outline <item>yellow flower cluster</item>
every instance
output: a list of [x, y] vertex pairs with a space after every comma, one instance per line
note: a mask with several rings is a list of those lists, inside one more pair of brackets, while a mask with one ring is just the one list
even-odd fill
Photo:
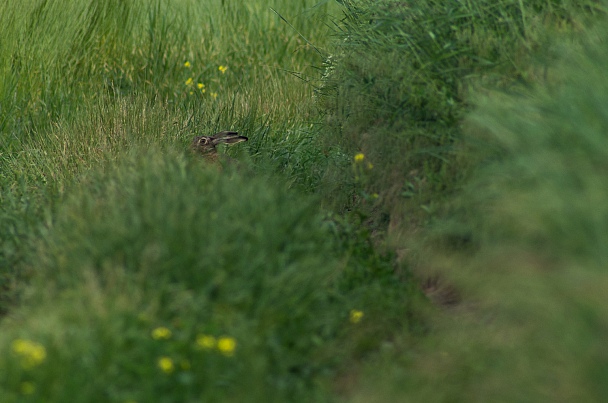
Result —
[[44, 346], [38, 343], [29, 340], [21, 339], [15, 339], [12, 344], [12, 348], [13, 352], [21, 358], [21, 363], [24, 368], [28, 369], [37, 366], [43, 362], [46, 358], [46, 350]]
[[[196, 338], [196, 348], [204, 350], [216, 350], [226, 357], [230, 357], [234, 355], [238, 343], [234, 337], [224, 336], [217, 338], [213, 336], [204, 334], [199, 334]], [[157, 365], [160, 370], [166, 374], [170, 374], [174, 372], [176, 368], [176, 364], [170, 356], [162, 356], [157, 360]], [[156, 340], [166, 340], [172, 338], [172, 332], [166, 327], [161, 326], [154, 328], [151, 332], [152, 338]], [[189, 361], [183, 360], [178, 363], [180, 368], [183, 370], [189, 370], [191, 366]]]
[[[193, 88], [194, 86], [194, 80], [191, 76], [185, 81], [185, 85], [190, 88], [189, 93], [190, 95], [194, 94]], [[202, 94], [206, 93], [205, 84], [200, 82], [196, 84], [197, 88], [201, 91]], [[223, 75], [229, 67], [221, 65], [217, 68]], [[209, 92], [210, 96], [215, 100], [218, 96], [218, 92]], [[187, 61], [184, 63], [184, 67], [190, 68], [192, 67], [191, 62]]]
[[351, 310], [349, 315], [349, 319], [351, 323], [356, 324], [360, 322], [364, 315], [365, 314], [361, 311], [357, 310], [352, 309], [354, 310]]
[[158, 362], [158, 366], [161, 370], [167, 374], [171, 373], [175, 370], [175, 366], [173, 361], [170, 357], [164, 356], [163, 356], [159, 358]]
[[196, 343], [198, 347], [202, 349], [209, 350], [216, 348], [221, 353], [226, 356], [233, 356], [236, 349], [237, 343], [235, 339], [231, 337], [224, 336], [217, 339], [213, 336], [201, 334], [197, 336]]
[[354, 157], [354, 159], [355, 163], [359, 163], [363, 161], [365, 159], [365, 155], [362, 153], [357, 153]]
[[168, 328], [164, 327], [156, 327], [151, 333], [153, 339], [158, 340], [166, 340], [171, 338], [172, 334], [172, 333]]
[[218, 349], [223, 355], [228, 356], [233, 356], [236, 348], [236, 341], [234, 338], [230, 337], [222, 337], [218, 339], [217, 346]]

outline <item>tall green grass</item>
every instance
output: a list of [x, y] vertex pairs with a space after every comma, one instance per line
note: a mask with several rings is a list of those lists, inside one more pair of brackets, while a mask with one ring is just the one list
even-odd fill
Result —
[[[532, 67], [531, 61], [543, 52], [543, 48], [551, 41], [552, 27], [568, 30], [578, 29], [578, 18], [583, 8], [591, 15], [601, 12], [601, 7], [594, 2], [510, 1], [437, 1], [407, 2], [390, 0], [378, 2], [360, 1], [344, 1], [346, 15], [337, 32], [339, 39], [334, 45], [332, 57], [327, 61], [323, 87], [317, 93], [326, 110], [328, 142], [340, 144], [352, 154], [361, 151], [374, 167], [367, 188], [367, 193], [378, 193], [380, 198], [369, 212], [381, 228], [387, 227], [382, 215], [389, 215], [395, 224], [393, 228], [402, 227], [401, 223], [413, 220], [422, 223], [441, 209], [441, 198], [457, 190], [466, 178], [468, 170], [466, 157], [458, 153], [463, 139], [460, 123], [470, 108], [470, 90], [480, 85], [507, 88], [515, 83], [533, 83], [542, 76], [542, 71]], [[358, 198], [345, 198], [343, 189], [338, 187], [333, 194], [329, 183], [328, 190], [334, 203], [343, 208], [352, 209]], [[350, 177], [350, 165], [343, 165], [343, 183]]]
[[606, 265], [606, 164], [608, 115], [605, 107], [608, 81], [604, 73], [608, 55], [605, 44], [605, 17], [583, 31], [557, 34], [545, 51], [553, 57], [543, 78], [504, 89], [483, 89], [471, 96], [476, 107], [468, 116], [462, 132], [467, 144], [465, 157], [476, 164], [462, 192], [451, 203], [447, 215], [435, 220], [432, 231], [425, 231], [425, 248], [415, 247], [418, 274], [439, 276], [440, 281], [429, 294], [450, 291], [457, 294], [456, 304], [442, 305], [429, 316], [429, 333], [420, 345], [411, 350], [407, 334], [395, 342], [401, 358], [381, 355], [362, 371], [361, 379], [369, 380], [354, 393], [353, 401], [395, 401], [406, 398], [415, 401], [601, 401], [605, 397], [608, 362], [603, 346], [608, 315], [603, 300], [607, 288]]
[[[315, 137], [319, 130], [310, 80], [323, 60], [316, 47], [328, 42], [329, 3], [233, 2], [98, 2], [73, 1], [67, 10], [52, 2], [36, 1], [0, 6], [2, 40], [0, 78], [0, 296], [1, 324], [0, 396], [6, 402], [125, 401], [277, 400], [330, 401], [333, 389], [332, 378], [353, 356], [364, 356], [377, 349], [395, 328], [414, 328], [417, 322], [412, 309], [414, 290], [405, 267], [396, 263], [393, 255], [375, 252], [368, 232], [319, 207], [316, 192], [330, 157]], [[239, 157], [237, 166], [211, 166], [187, 150], [193, 136], [228, 129], [241, 131], [250, 142], [219, 152]]]
[[[114, 97], [137, 96], [145, 95], [148, 103], [165, 102], [178, 108], [187, 108], [180, 123], [189, 122], [197, 117], [191, 108], [202, 112], [210, 109], [230, 113], [225, 117], [247, 116], [255, 111], [269, 120], [294, 121], [295, 115], [304, 120], [310, 104], [311, 88], [300, 83], [290, 72], [308, 74], [321, 58], [301, 38], [298, 33], [320, 43], [326, 42], [323, 21], [328, 6], [312, 7], [313, 2], [294, 5], [252, 3], [237, 5], [231, 2], [222, 4], [185, 1], [168, 5], [161, 2], [146, 1], [131, 3], [105, 1], [98, 4], [72, 2], [68, 11], [53, 3], [32, 1], [18, 6], [10, 4], [3, 5], [2, 89], [3, 109], [1, 126], [5, 137], [3, 148], [13, 144], [20, 150], [24, 141], [36, 133], [40, 135], [54, 122], [75, 119], [79, 111], [99, 108], [98, 100], [111, 103]], [[272, 8], [290, 21], [292, 26], [285, 24]], [[229, 123], [219, 120], [209, 130]]]
[[[245, 151], [263, 172], [285, 167], [292, 170], [292, 182], [308, 184], [318, 179], [302, 175], [319, 163], [320, 147], [311, 141], [309, 114], [313, 90], [289, 72], [299, 72], [306, 75], [320, 59], [293, 29], [317, 43], [326, 41], [323, 22], [329, 6], [307, 2], [288, 4], [179, 2], [169, 5], [159, 1], [121, 2], [71, 2], [68, 9], [52, 2], [28, 1], [19, 4], [5, 3], [1, 4], [2, 34], [0, 81], [1, 112], [0, 117], [0, 149], [3, 229], [1, 262], [13, 271], [23, 257], [22, 240], [35, 230], [64, 188], [82, 172], [123, 152], [133, 152], [153, 146], [168, 149], [185, 149], [194, 135], [228, 129], [239, 130], [252, 139]], [[296, 147], [305, 143], [309, 158], [297, 164], [273, 156], [274, 142]], [[293, 26], [284, 24], [277, 12]]]
[[[9, 402], [128, 401], [404, 401], [600, 401], [605, 392], [606, 358], [602, 348], [605, 244], [603, 163], [605, 30], [589, 28], [591, 20], [604, 17], [605, 7], [598, 1], [338, 2], [202, 2], [198, 1], [72, 2], [67, 9], [49, 1], [0, 4], [0, 397]], [[239, 159], [237, 164], [210, 165], [187, 150], [193, 136], [227, 129], [241, 131], [250, 141], [221, 151]], [[422, 286], [439, 307], [420, 301], [410, 266], [421, 276], [440, 280]]]

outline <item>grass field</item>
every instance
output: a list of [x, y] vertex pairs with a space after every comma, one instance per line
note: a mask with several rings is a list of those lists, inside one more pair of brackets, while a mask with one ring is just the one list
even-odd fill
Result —
[[[608, 104], [606, 4], [600, 1], [323, 1], [271, 2], [119, 0], [55, 2], [29, 0], [0, 6], [0, 401], [11, 402], [394, 401], [601, 402], [608, 392], [608, 312], [605, 307], [608, 230], [606, 162], [608, 155]], [[236, 129], [250, 141], [220, 149], [221, 164], [210, 163], [188, 149], [193, 136]]]

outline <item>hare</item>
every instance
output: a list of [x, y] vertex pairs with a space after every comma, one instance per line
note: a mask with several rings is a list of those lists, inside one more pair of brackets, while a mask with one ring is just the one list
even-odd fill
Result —
[[238, 135], [238, 133], [233, 131], [223, 131], [210, 136], [198, 136], [193, 139], [191, 146], [194, 152], [202, 154], [204, 158], [210, 161], [218, 161], [218, 156], [216, 146], [221, 143], [232, 144], [244, 141], [248, 141], [248, 137]]

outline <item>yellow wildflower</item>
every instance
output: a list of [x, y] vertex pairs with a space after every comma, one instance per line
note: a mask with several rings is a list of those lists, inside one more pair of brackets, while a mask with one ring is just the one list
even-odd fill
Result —
[[216, 99], [218, 97], [218, 93], [216, 92], [211, 92], [210, 95], [213, 99]]
[[197, 88], [202, 90], [205, 86], [203, 83], [198, 83], [197, 86]]
[[158, 366], [161, 370], [167, 374], [169, 374], [173, 372], [175, 368], [175, 366], [172, 359], [168, 357], [164, 356], [158, 359]]
[[357, 163], [359, 163], [363, 161], [365, 157], [363, 153], [357, 153], [354, 157], [354, 161]]
[[369, 170], [373, 169], [373, 164], [369, 162], [368, 162], [367, 166]]
[[193, 78], [191, 77], [187, 79], [185, 83], [185, 85], [190, 86], [193, 84]]
[[191, 67], [191, 63], [188, 61], [187, 60], [184, 64], [184, 67], [189, 68]]
[[354, 309], [350, 311], [349, 319], [351, 323], [355, 324], [359, 322], [361, 322], [360, 321], [364, 315], [363, 311], [355, 310]]
[[46, 356], [46, 351], [44, 346], [38, 343], [27, 340], [21, 339], [16, 339], [12, 344], [12, 349], [14, 353], [21, 357], [22, 361], [22, 366], [25, 368], [31, 368], [40, 364], [45, 360]]
[[217, 346], [218, 350], [224, 355], [227, 356], [231, 356], [233, 355], [236, 348], [236, 341], [234, 338], [230, 337], [222, 337], [218, 339]]
[[156, 327], [151, 333], [153, 339], [158, 340], [165, 340], [171, 338], [172, 334], [172, 333], [168, 328], [164, 327]]
[[223, 74], [225, 73], [228, 68], [227, 66], [220, 65], [218, 68], [219, 71]]
[[36, 388], [34, 384], [31, 382], [25, 381], [20, 384], [20, 390], [23, 395], [30, 395], [34, 393]]
[[214, 348], [216, 344], [216, 340], [215, 337], [207, 335], [202, 335], [202, 334], [197, 336], [196, 342], [197, 346], [203, 349], [210, 349]]

